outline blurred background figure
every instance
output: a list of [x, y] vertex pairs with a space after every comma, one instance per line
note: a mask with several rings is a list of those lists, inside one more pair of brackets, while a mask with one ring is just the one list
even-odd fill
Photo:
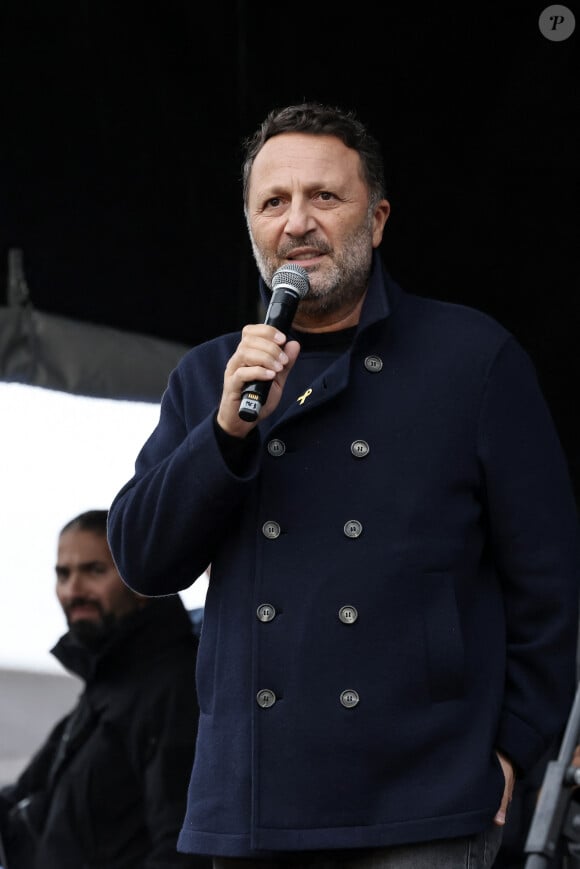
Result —
[[178, 596], [148, 600], [129, 590], [117, 572], [106, 539], [107, 510], [91, 510], [72, 519], [59, 534], [56, 570], [56, 592], [69, 628], [51, 651], [66, 670], [82, 679], [85, 686], [74, 709], [58, 722], [15, 783], [0, 789], [0, 826], [5, 869], [75, 869], [87, 865], [119, 869], [158, 869], [175, 866], [202, 869], [211, 865], [209, 860], [177, 853], [175, 842], [184, 817], [187, 788], [197, 732], [198, 706], [193, 684], [198, 642], [188, 613]]

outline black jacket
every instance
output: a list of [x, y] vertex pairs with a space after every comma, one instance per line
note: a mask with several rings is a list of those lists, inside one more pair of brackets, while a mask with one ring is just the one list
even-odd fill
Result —
[[165, 867], [210, 867], [211, 861], [176, 853], [176, 841], [185, 811], [188, 780], [194, 753], [198, 714], [194, 683], [197, 643], [187, 612], [178, 596], [155, 600], [123, 621], [106, 646], [96, 653], [75, 643], [69, 633], [63, 636], [52, 651], [65, 668], [83, 678], [86, 686], [74, 710], [58, 723], [16, 783], [0, 790], [2, 833], [9, 869], [161, 869]]

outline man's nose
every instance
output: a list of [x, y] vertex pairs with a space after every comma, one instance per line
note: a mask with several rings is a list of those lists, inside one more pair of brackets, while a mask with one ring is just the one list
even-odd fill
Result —
[[76, 597], [83, 596], [84, 590], [84, 581], [80, 571], [72, 571], [67, 579], [64, 590], [67, 598], [71, 599]]
[[286, 214], [286, 220], [285, 231], [288, 235], [297, 236], [303, 236], [310, 232], [316, 228], [316, 222], [311, 208], [306, 200], [302, 199], [293, 199]]

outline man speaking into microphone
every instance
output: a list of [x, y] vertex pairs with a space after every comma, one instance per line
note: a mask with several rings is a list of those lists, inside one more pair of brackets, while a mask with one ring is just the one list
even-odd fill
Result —
[[169, 378], [158, 425], [137, 456], [134, 475], [116, 496], [109, 512], [109, 543], [123, 580], [141, 595], [172, 595], [191, 585], [211, 565], [197, 665], [200, 716], [197, 746], [179, 850], [212, 856], [215, 869], [299, 867], [303, 869], [489, 869], [499, 849], [515, 775], [530, 770], [564, 726], [574, 693], [580, 544], [577, 510], [563, 452], [530, 359], [512, 335], [490, 317], [473, 309], [419, 297], [400, 288], [384, 267], [379, 249], [390, 208], [385, 194], [381, 148], [353, 113], [313, 102], [271, 111], [246, 144], [243, 171], [244, 208], [265, 306], [266, 320], [209, 341], [187, 352]]

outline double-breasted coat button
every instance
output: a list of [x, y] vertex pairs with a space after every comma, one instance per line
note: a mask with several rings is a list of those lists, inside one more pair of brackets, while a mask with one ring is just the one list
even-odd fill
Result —
[[345, 523], [344, 528], [344, 533], [347, 537], [352, 538], [356, 538], [360, 536], [362, 532], [362, 524], [357, 520], [350, 520]]
[[358, 618], [358, 611], [354, 606], [350, 605], [345, 605], [340, 608], [339, 613], [339, 618], [342, 623], [347, 624], [353, 624]]
[[368, 355], [364, 360], [364, 366], [369, 372], [376, 373], [381, 371], [383, 366], [383, 361], [379, 356], [375, 355]]
[[262, 708], [268, 708], [274, 705], [277, 699], [275, 694], [272, 690], [268, 689], [262, 689], [257, 693], [256, 697], [258, 705]]
[[286, 449], [285, 443], [281, 439], [275, 438], [268, 442], [267, 449], [270, 455], [274, 457], [280, 457], [285, 453]]
[[350, 448], [352, 455], [358, 458], [362, 458], [367, 456], [370, 450], [369, 444], [363, 439], [353, 441]]
[[276, 610], [274, 606], [268, 603], [264, 603], [257, 607], [257, 616], [260, 621], [265, 623], [271, 621], [275, 618], [276, 614]]
[[347, 689], [342, 692], [340, 696], [340, 701], [342, 705], [346, 708], [353, 708], [358, 704], [360, 699], [358, 694], [356, 690], [351, 689]]
[[264, 536], [268, 539], [276, 539], [280, 535], [281, 531], [280, 525], [276, 522], [272, 520], [268, 520], [263, 524], [262, 528], [262, 532]]

